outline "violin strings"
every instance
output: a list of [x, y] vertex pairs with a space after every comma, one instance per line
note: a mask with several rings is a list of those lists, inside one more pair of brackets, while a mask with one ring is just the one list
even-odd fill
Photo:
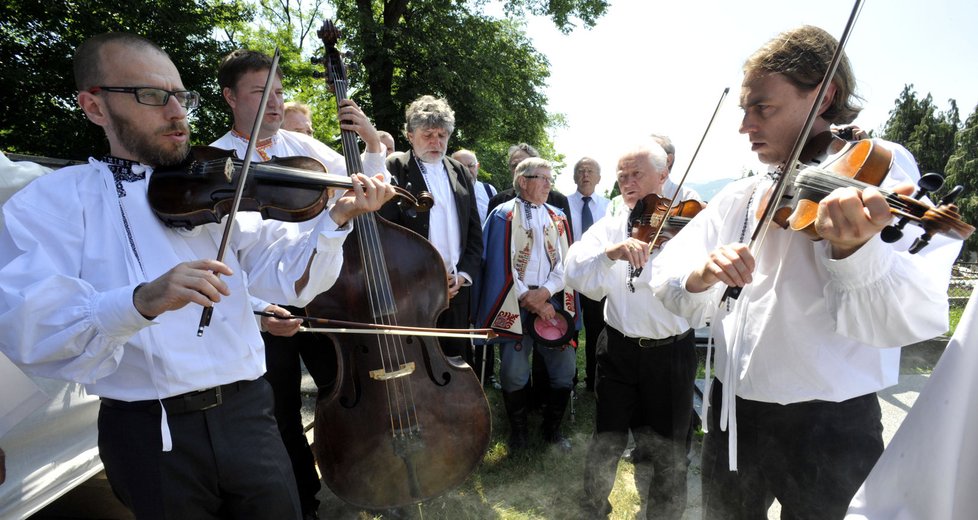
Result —
[[[370, 244], [366, 244], [366, 239], [360, 242], [365, 264], [370, 264], [372, 271], [368, 277], [368, 283], [375, 280], [377, 287], [370, 291], [372, 297], [380, 300], [372, 303], [378, 307], [383, 306], [383, 312], [374, 311], [374, 316], [378, 316], [385, 325], [396, 325], [396, 303], [392, 290], [385, 258], [379, 239], [376, 221], [373, 215], [369, 214], [360, 220], [362, 225], [369, 222], [362, 230], [359, 236], [369, 235]], [[412, 381], [412, 375], [397, 377], [387, 381], [389, 407], [392, 421], [392, 435], [397, 431], [412, 431], [418, 424]], [[384, 365], [391, 365], [385, 369], [394, 371], [398, 370], [407, 358], [402, 338], [382, 334]], [[355, 134], [348, 130], [341, 130], [341, 137], [348, 173], [363, 172]], [[338, 102], [347, 99], [346, 81], [333, 73], [333, 82]], [[393, 426], [396, 412], [397, 429]]]
[[[795, 180], [796, 187], [818, 192], [822, 194], [828, 194], [838, 188], [853, 187], [861, 191], [868, 187], [876, 187], [869, 184], [850, 178], [841, 176], [815, 168], [809, 168], [799, 173]], [[912, 207], [894, 193], [877, 187], [886, 198], [890, 206], [897, 212], [911, 213]]]

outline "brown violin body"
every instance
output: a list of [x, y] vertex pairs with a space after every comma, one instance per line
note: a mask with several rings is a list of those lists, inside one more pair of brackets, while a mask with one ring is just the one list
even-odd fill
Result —
[[[878, 187], [886, 177], [892, 165], [892, 153], [871, 139], [847, 143], [824, 163], [794, 173], [793, 188], [776, 209], [772, 221], [782, 227], [801, 232], [813, 240], [821, 240], [815, 228], [819, 202], [837, 188], [851, 187], [861, 190], [867, 187]], [[940, 234], [962, 240], [967, 238], [974, 232], [974, 227], [962, 221], [955, 205], [951, 203], [934, 206], [910, 196], [890, 192], [881, 189], [894, 215], [923, 227], [927, 235]], [[758, 210], [758, 215], [762, 214], [768, 198], [767, 195]]]
[[[148, 200], [153, 211], [167, 226], [190, 228], [203, 224], [219, 222], [230, 212], [242, 166], [234, 151], [207, 146], [194, 146], [184, 163], [172, 168], [162, 168], [153, 172], [148, 188]], [[332, 188], [347, 189], [353, 187], [350, 177], [329, 174], [322, 162], [310, 157], [295, 156], [291, 157], [275, 157], [267, 162], [251, 163], [238, 211], [258, 211], [265, 218], [289, 222], [299, 222], [311, 219], [324, 210]], [[412, 204], [419, 212], [431, 208], [431, 199], [416, 200], [408, 191], [397, 188], [398, 196]]]
[[672, 207], [672, 200], [650, 193], [636, 204], [629, 218], [631, 229], [630, 236], [634, 238], [650, 244], [650, 250], [654, 250], [676, 235], [693, 217], [706, 207], [702, 202], [692, 199], [679, 202]]
[[[490, 434], [489, 406], [482, 387], [471, 368], [459, 360], [446, 358], [434, 337], [379, 335], [334, 335], [339, 365], [337, 379], [332, 391], [319, 393], [316, 408], [314, 453], [325, 482], [338, 497], [354, 505], [375, 510], [406, 506], [436, 497], [462, 483], [480, 463], [488, 447]], [[369, 213], [356, 217], [351, 235], [345, 240], [343, 267], [335, 285], [307, 305], [307, 314], [341, 320], [402, 326], [433, 327], [440, 314], [448, 307], [447, 273], [439, 252], [422, 236]], [[327, 47], [328, 71], [338, 102], [346, 98], [346, 82], [341, 61], [335, 47], [337, 32], [329, 21], [319, 33]], [[348, 172], [362, 171], [353, 133], [342, 131]]]

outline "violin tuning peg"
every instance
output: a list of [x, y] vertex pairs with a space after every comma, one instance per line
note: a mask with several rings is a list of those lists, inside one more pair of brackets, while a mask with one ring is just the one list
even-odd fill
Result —
[[319, 56], [314, 56], [310, 58], [310, 63], [314, 65], [322, 65], [325, 61], [323, 57]]
[[903, 237], [903, 233], [900, 227], [893, 225], [889, 225], [884, 228], [881, 232], [881, 239], [886, 243], [893, 243], [899, 240]]
[[915, 240], [909, 249], [909, 254], [915, 254], [919, 252], [923, 249], [928, 245], [931, 238], [930, 234], [924, 233], [919, 237]]
[[944, 205], [953, 203], [964, 191], [964, 187], [961, 185], [957, 185], [946, 195], [940, 200], [939, 205], [943, 206]]
[[312, 77], [316, 79], [322, 79], [326, 77], [325, 73], [320, 71], [312, 71]]
[[936, 191], [942, 187], [944, 182], [944, 177], [940, 174], [932, 172], [923, 175], [918, 182], [918, 190], [913, 198], [920, 199], [928, 193]]

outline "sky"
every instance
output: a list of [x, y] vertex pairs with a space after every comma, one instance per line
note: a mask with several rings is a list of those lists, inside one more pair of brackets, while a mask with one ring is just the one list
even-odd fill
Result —
[[[681, 178], [725, 87], [731, 88], [687, 178], [687, 183], [703, 183], [718, 179], [740, 177], [744, 170], [761, 168], [749, 149], [748, 140], [737, 131], [741, 116], [738, 100], [744, 59], [779, 32], [805, 23], [819, 26], [839, 38], [854, 4], [849, 0], [826, 0], [810, 3], [787, 0], [696, 0], [674, 1], [648, 0], [612, 0], [610, 8], [591, 30], [577, 29], [563, 36], [547, 18], [530, 18], [526, 29], [537, 50], [548, 57], [551, 73], [547, 89], [550, 112], [565, 114], [567, 126], [552, 133], [558, 152], [565, 154], [568, 165], [557, 177], [557, 190], [573, 192], [571, 165], [584, 155], [595, 158], [602, 167], [601, 193], [613, 187], [617, 156], [652, 132], [670, 135], [678, 151], [672, 179]], [[905, 84], [912, 84], [919, 98], [931, 94], [940, 111], [949, 108], [948, 98], [956, 99], [963, 121], [978, 104], [978, 3], [974, 0], [866, 0], [846, 49], [857, 79], [857, 92], [865, 99], [863, 111], [854, 123], [865, 129], [881, 129]]]

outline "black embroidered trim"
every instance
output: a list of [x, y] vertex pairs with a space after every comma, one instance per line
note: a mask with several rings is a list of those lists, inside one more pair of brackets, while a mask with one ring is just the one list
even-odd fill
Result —
[[121, 198], [126, 196], [126, 192], [122, 183], [125, 182], [133, 182], [145, 179], [145, 172], [134, 173], [132, 169], [133, 165], [139, 164], [138, 162], [107, 155], [101, 159], [107, 166], [113, 174], [117, 190], [117, 195]]

